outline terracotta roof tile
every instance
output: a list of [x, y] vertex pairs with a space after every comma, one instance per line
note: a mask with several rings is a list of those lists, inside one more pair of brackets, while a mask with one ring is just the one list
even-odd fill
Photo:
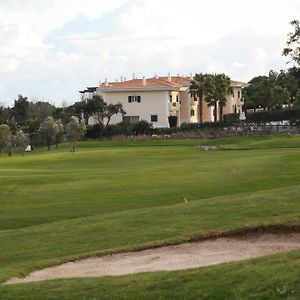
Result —
[[104, 83], [102, 83], [101, 88], [105, 90], [105, 89], [109, 89], [136, 88], [165, 88], [167, 87], [178, 88], [182, 87], [180, 85], [174, 82], [170, 82], [166, 80], [150, 78], [151, 79], [146, 79], [146, 85], [143, 85], [143, 79], [135, 79], [122, 82], [118, 82], [110, 83], [106, 87]]
[[[104, 82], [100, 85], [102, 90], [119, 89], [131, 89], [138, 88], [136, 89], [151, 88], [176, 88], [187, 87], [190, 85], [191, 81], [190, 77], [177, 76], [173, 76], [171, 77], [171, 81], [169, 81], [167, 76], [147, 78], [146, 81], [146, 85], [143, 85], [143, 79], [134, 79], [121, 82], [109, 82], [107, 87]], [[246, 86], [247, 84], [242, 82], [231, 80], [231, 85], [234, 86]]]

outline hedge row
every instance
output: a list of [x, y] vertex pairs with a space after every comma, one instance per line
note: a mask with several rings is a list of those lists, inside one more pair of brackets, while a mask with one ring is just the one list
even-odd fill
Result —
[[290, 110], [267, 111], [263, 111], [250, 113], [247, 113], [247, 121], [258, 123], [263, 123], [275, 121], [281, 121], [288, 120], [292, 122], [294, 122], [300, 120], [300, 110], [294, 110], [290, 109]]

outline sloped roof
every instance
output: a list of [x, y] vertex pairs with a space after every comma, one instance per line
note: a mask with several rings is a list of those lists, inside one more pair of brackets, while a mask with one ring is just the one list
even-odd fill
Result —
[[113, 90], [135, 89], [174, 89], [179, 88], [182, 86], [180, 85], [175, 82], [162, 79], [161, 79], [150, 78], [146, 79], [146, 85], [143, 84], [143, 79], [134, 79], [126, 81], [120, 82], [108, 83], [107, 87], [104, 82], [101, 84], [101, 88], [103, 91], [108, 90], [106, 91]]
[[[106, 84], [102, 83], [100, 87], [101, 90], [109, 92], [109, 91], [144, 90], [173, 90], [179, 89], [183, 87], [188, 87], [192, 81], [190, 77], [180, 76], [172, 76], [170, 82], [168, 76], [161, 76], [159, 77], [146, 78], [146, 85], [143, 84], [143, 79], [133, 79], [120, 82], [110, 82]], [[234, 87], [244, 87], [248, 85], [242, 82], [231, 80], [231, 85]]]

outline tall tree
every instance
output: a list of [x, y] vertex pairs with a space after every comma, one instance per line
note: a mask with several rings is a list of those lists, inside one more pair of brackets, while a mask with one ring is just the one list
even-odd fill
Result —
[[18, 130], [15, 137], [15, 145], [20, 154], [23, 156], [27, 146], [28, 146], [28, 139], [22, 130]]
[[7, 123], [9, 120], [10, 115], [10, 111], [9, 107], [5, 107], [5, 106], [0, 104], [0, 124], [5, 123]]
[[220, 120], [223, 120], [223, 110], [226, 105], [227, 101], [227, 96], [233, 93], [233, 90], [231, 86], [231, 82], [229, 77], [227, 75], [223, 74], [217, 74], [215, 80], [216, 88], [218, 96], [219, 110], [219, 114]]
[[110, 123], [112, 116], [118, 114], [125, 115], [126, 113], [123, 109], [123, 107], [121, 103], [116, 103], [118, 104], [109, 104], [107, 105], [105, 110], [103, 114], [103, 116], [106, 120], [106, 127]]
[[284, 49], [283, 51], [283, 55], [285, 56], [289, 56], [294, 63], [298, 66], [300, 66], [300, 25], [299, 20], [293, 20], [293, 21], [289, 23], [293, 26], [293, 31], [288, 34], [287, 45]]
[[291, 106], [295, 100], [296, 97], [299, 90], [298, 83], [298, 81], [294, 75], [290, 70], [281, 70], [277, 78], [277, 84], [284, 90], [287, 95], [286, 99], [288, 107], [291, 108]]
[[16, 101], [15, 99], [14, 105], [11, 111], [13, 116], [15, 120], [18, 124], [23, 123], [29, 120], [29, 102], [27, 97], [23, 97], [22, 95], [18, 95], [18, 99]]
[[55, 141], [56, 136], [58, 131], [58, 127], [53, 117], [48, 117], [41, 125], [39, 129], [39, 132], [44, 141], [44, 142], [48, 149], [49, 152], [51, 146]]
[[29, 102], [29, 109], [28, 107], [29, 113], [30, 120], [34, 121], [38, 121], [40, 122], [44, 121], [47, 117], [51, 116], [55, 109], [55, 108], [56, 107], [48, 102], [39, 101], [35, 102]]
[[9, 126], [5, 124], [1, 124], [3, 125], [0, 125], [0, 155], [4, 149], [5, 149], [9, 150], [12, 136], [11, 133]]
[[[104, 127], [105, 125], [107, 126], [110, 122], [113, 115], [120, 114], [125, 115], [126, 113], [123, 109], [123, 107], [121, 103], [114, 104], [110, 103], [110, 104], [106, 103], [102, 97], [102, 96], [98, 95], [94, 95], [92, 99], [88, 99], [87, 101], [82, 104], [81, 108], [82, 108], [84, 112], [84, 116], [91, 116], [96, 119], [99, 124]], [[104, 124], [105, 120], [106, 118], [106, 124], [105, 122]]]
[[58, 149], [59, 142], [60, 143], [61, 143], [63, 139], [64, 131], [64, 126], [61, 120], [60, 119], [56, 121], [57, 128], [57, 132], [55, 138], [56, 149]]
[[70, 142], [70, 150], [71, 152], [75, 152], [76, 146], [76, 142], [83, 136], [85, 129], [86, 129], [85, 124], [82, 120], [80, 121], [78, 117], [74, 116], [73, 115], [70, 119], [70, 121], [66, 126], [67, 137], [69, 142]]
[[213, 106], [214, 108], [214, 121], [216, 122], [218, 119], [218, 105], [219, 107], [219, 115], [221, 121], [223, 118], [223, 109], [226, 104], [227, 100], [227, 96], [231, 93], [232, 93], [232, 88], [230, 84], [230, 79], [227, 75], [223, 74], [208, 74], [206, 79], [205, 90], [205, 99], [208, 104], [208, 106]]
[[207, 76], [206, 74], [198, 73], [200, 74], [196, 74], [191, 82], [189, 89], [191, 96], [195, 98], [193, 99], [198, 99], [199, 115], [199, 119], [200, 123], [203, 123], [203, 99], [205, 92], [205, 85]]

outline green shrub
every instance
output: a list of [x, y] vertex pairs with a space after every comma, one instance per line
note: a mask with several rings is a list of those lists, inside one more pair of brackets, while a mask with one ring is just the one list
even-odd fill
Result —
[[100, 124], [94, 124], [96, 125], [91, 125], [87, 126], [87, 128], [85, 134], [85, 138], [91, 139], [95, 139], [103, 137], [103, 130], [104, 130], [102, 125]]
[[251, 121], [257, 123], [264, 123], [273, 121], [277, 121], [290, 120], [288, 121], [296, 122], [300, 120], [300, 109], [290, 109], [288, 110], [267, 111], [264, 111], [248, 113], [247, 114], [247, 121]]
[[147, 134], [151, 133], [151, 128], [150, 124], [146, 121], [144, 120], [142, 120], [134, 124], [132, 130], [136, 135], [141, 134]]

